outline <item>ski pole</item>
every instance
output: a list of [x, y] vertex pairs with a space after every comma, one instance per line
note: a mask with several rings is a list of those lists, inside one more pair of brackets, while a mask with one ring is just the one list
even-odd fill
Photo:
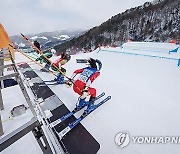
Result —
[[[10, 43], [9, 46], [10, 46], [23, 55], [27, 58], [29, 59], [35, 63], [42, 68], [44, 68], [43, 66], [28, 56], [21, 51], [12, 45]], [[51, 73], [57, 77], [57, 76], [54, 72], [49, 70], [45, 68], [46, 70]]]

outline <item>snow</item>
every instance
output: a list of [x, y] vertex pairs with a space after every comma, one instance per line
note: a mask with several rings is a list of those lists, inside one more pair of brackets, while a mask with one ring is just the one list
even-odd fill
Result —
[[[10, 112], [13, 108], [14, 107], [23, 104], [26, 106], [27, 106], [27, 104], [18, 85], [15, 86], [10, 87], [3, 89], [2, 88], [3, 103], [4, 105], [4, 109], [5, 110], [1, 111], [1, 115], [3, 127], [4, 135], [1, 136], [0, 139], [7, 135], [13, 131], [20, 127], [31, 120], [33, 117], [32, 112], [28, 108], [25, 113], [16, 117], [10, 118], [9, 119], [10, 113]], [[19, 154], [24, 153], [26, 152], [27, 154], [36, 153], [40, 154], [42, 153], [40, 148], [33, 135], [32, 132], [29, 132], [29, 133], [7, 148], [0, 153], [5, 154], [10, 154], [15, 153]], [[28, 151], [26, 150], [29, 149]]]
[[[2, 89], [2, 93], [4, 105], [5, 110], [1, 112], [2, 119], [3, 123], [4, 133], [7, 134], [16, 129], [27, 122], [30, 121], [33, 116], [30, 110], [28, 109], [25, 114], [13, 118], [13, 121], [9, 120], [8, 119], [9, 115], [10, 117], [10, 113], [11, 109], [16, 106], [23, 104], [26, 106], [27, 106], [27, 104], [24, 97], [23, 98], [22, 93], [18, 85], [17, 85], [15, 86], [14, 86]], [[13, 124], [15, 124], [15, 123], [17, 124], [12, 126], [14, 127], [9, 127]], [[10, 111], [9, 112], [5, 112], [8, 111]], [[15, 94], [13, 93], [16, 92]], [[18, 96], [20, 97], [17, 97]]]
[[18, 46], [21, 47], [25, 47], [25, 44], [21, 42]]
[[[180, 147], [176, 144], [135, 144], [131, 143], [126, 147], [122, 149], [118, 148], [114, 140], [116, 134], [120, 132], [126, 131], [130, 132], [130, 136], [179, 136], [180, 125], [179, 121], [180, 117], [180, 97], [179, 93], [180, 89], [180, 69], [177, 65], [177, 61], [179, 58], [179, 52], [170, 54], [167, 53], [169, 44], [161, 45], [163, 52], [154, 52], [155, 48], [159, 49], [159, 44], [154, 43], [148, 46], [153, 47], [153, 50], [144, 51], [144, 47], [141, 46], [141, 43], [137, 43], [138, 50], [133, 50], [129, 48], [102, 48], [100, 52], [95, 51], [90, 53], [83, 53], [72, 56], [71, 60], [63, 67], [67, 70], [67, 76], [71, 77], [73, 71], [79, 68], [86, 67], [86, 65], [76, 63], [76, 59], [83, 58], [88, 58], [90, 57], [101, 60], [103, 65], [100, 76], [91, 85], [97, 89], [97, 95], [104, 91], [107, 95], [111, 95], [112, 99], [92, 113], [80, 123], [89, 131], [100, 144], [100, 149], [97, 154], [107, 154], [111, 153], [116, 154], [120, 153], [124, 154], [126, 153], [141, 154], [145, 153], [150, 154], [154, 153], [161, 154], [167, 154], [171, 153], [176, 154], [180, 153]], [[64, 103], [68, 108], [70, 110], [74, 109], [76, 103], [79, 96], [75, 93], [72, 88], [68, 88], [64, 85], [58, 85], [54, 86], [49, 86]], [[44, 72], [37, 71], [40, 67], [30, 63], [38, 75], [44, 80], [50, 80], [54, 79], [54, 75]], [[21, 59], [28, 60], [18, 53], [16, 53], [18, 63]], [[78, 112], [75, 117], [80, 116], [83, 111]], [[133, 55], [127, 53], [139, 53]], [[54, 60], [58, 57], [53, 57], [52, 60]], [[144, 56], [144, 54], [150, 55], [152, 56]], [[166, 57], [164, 58], [159, 58], [160, 56]], [[143, 43], [145, 47], [147, 43]], [[20, 146], [16, 145], [16, 149]], [[33, 142], [28, 144], [35, 144]]]
[[65, 40], [71, 38], [67, 35], [61, 35], [59, 36], [54, 36], [53, 38], [60, 40]]
[[39, 38], [39, 39], [43, 39], [48, 40], [48, 38], [44, 36], [34, 36], [29, 39], [34, 40], [35, 40]]

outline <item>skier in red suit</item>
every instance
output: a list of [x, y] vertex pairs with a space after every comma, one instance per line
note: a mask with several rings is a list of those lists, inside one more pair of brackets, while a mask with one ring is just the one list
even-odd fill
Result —
[[[75, 109], [75, 110], [79, 110], [85, 106], [87, 106], [87, 109], [84, 111], [87, 113], [93, 110], [95, 98], [96, 96], [96, 89], [91, 87], [90, 86], [93, 81], [100, 75], [100, 70], [102, 66], [102, 64], [100, 60], [91, 58], [88, 61], [88, 62], [90, 66], [89, 66], [85, 68], [79, 69], [75, 71], [74, 72], [72, 76], [72, 80], [78, 74], [80, 74], [78, 79], [74, 82], [73, 89], [74, 91], [80, 95], [79, 100], [79, 102]], [[86, 97], [89, 96], [90, 94], [90, 98], [89, 101], [85, 101]], [[70, 87], [72, 84], [71, 82], [67, 82], [67, 83]], [[98, 64], [98, 69], [97, 67]]]
[[54, 65], [62, 71], [60, 72], [59, 72], [58, 76], [54, 80], [58, 82], [56, 83], [63, 84], [64, 84], [64, 74], [66, 73], [66, 69], [61, 66], [64, 65], [71, 59], [71, 56], [68, 54], [64, 52], [61, 53], [61, 58], [57, 59], [53, 64], [51, 67], [54, 71], [58, 71], [57, 70], [53, 65]]

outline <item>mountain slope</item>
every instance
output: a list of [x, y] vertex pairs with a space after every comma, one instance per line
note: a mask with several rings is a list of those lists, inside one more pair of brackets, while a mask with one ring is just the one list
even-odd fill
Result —
[[[79, 29], [75, 30], [65, 30], [50, 32], [46, 32], [35, 34], [26, 34], [30, 39], [32, 42], [36, 40], [41, 44], [41, 49], [44, 50], [48, 48], [51, 48], [66, 41], [83, 34], [85, 30]], [[30, 48], [29, 44], [24, 40], [23, 39], [20, 35], [14, 35], [16, 36], [11, 36], [11, 39], [13, 43], [21, 48]]]
[[180, 4], [180, 0], [159, 0], [151, 3], [149, 2], [144, 3], [144, 5], [129, 9], [122, 13], [116, 15], [107, 21], [103, 23], [99, 26], [93, 28], [84, 34], [77, 38], [75, 38], [69, 41], [55, 47], [57, 51], [67, 50], [75, 51], [82, 50], [82, 48], [89, 49], [95, 49], [99, 43], [106, 45], [118, 45], [122, 42], [124, 42], [130, 39], [136, 41], [148, 41], [167, 42], [172, 39], [177, 39], [177, 43], [180, 43]]

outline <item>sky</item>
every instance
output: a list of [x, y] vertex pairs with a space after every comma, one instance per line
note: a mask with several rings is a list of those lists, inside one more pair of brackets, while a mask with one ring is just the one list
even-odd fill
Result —
[[46, 32], [68, 29], [89, 29], [95, 26], [97, 26], [104, 22], [116, 14], [124, 12], [127, 9], [141, 5], [142, 5], [146, 2], [152, 0], [125, 0], [127, 1], [121, 0], [0, 0], [0, 22], [4, 27], [10, 36], [18, 34], [22, 32], [23, 34]]

